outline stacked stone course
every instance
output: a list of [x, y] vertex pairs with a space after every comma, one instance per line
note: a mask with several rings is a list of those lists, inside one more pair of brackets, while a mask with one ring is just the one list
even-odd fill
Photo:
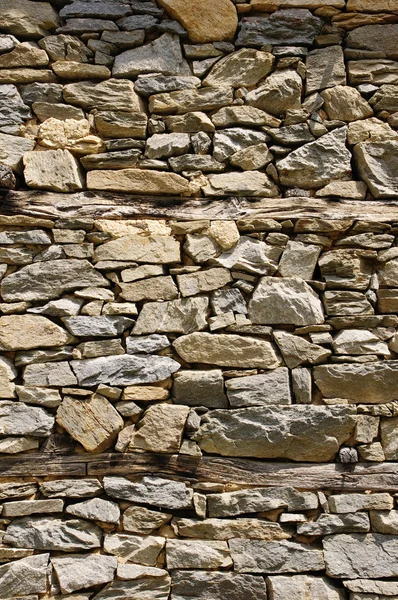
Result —
[[387, 215], [396, 214], [398, 149], [398, 2], [392, 0], [293, 0], [83, 0], [44, 2], [33, 0], [0, 0], [0, 295], [0, 600], [398, 600], [398, 221]]

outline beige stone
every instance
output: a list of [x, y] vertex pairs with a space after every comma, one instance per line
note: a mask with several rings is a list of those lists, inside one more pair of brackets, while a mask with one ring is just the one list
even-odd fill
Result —
[[111, 75], [110, 71], [105, 65], [90, 64], [72, 61], [56, 61], [51, 66], [56, 75], [62, 79], [84, 80], [109, 79]]
[[378, 510], [370, 512], [370, 516], [372, 528], [373, 531], [380, 533], [398, 535], [398, 510]]
[[304, 8], [312, 10], [324, 7], [331, 7], [341, 9], [345, 8], [345, 0], [251, 0], [250, 4], [254, 10], [270, 12], [285, 8]]
[[344, 600], [345, 596], [344, 591], [335, 587], [331, 581], [326, 578], [320, 577], [316, 577], [304, 574], [298, 575], [287, 575], [271, 576], [267, 578], [268, 588], [272, 600], [305, 600]]
[[236, 335], [220, 334], [212, 334], [201, 332], [196, 332], [176, 339], [173, 344], [174, 347], [180, 356], [188, 363], [201, 363], [232, 367], [243, 368], [247, 367], [254, 368], [258, 368], [273, 369], [281, 365], [281, 361], [271, 343], [260, 339]]
[[149, 108], [150, 112], [158, 114], [167, 114], [176, 113], [181, 114], [200, 111], [208, 111], [217, 109], [232, 104], [233, 100], [233, 87], [209, 87], [198, 89], [191, 89], [158, 94], [151, 96], [149, 102]]
[[233, 40], [238, 25], [238, 21], [236, 9], [233, 3], [229, 0], [217, 0], [217, 4], [214, 4], [213, 0], [197, 0], [194, 4], [189, 0], [160, 0], [159, 3], [167, 12], [171, 17], [178, 20], [188, 32], [191, 41], [195, 43], [200, 43], [225, 40]]
[[272, 523], [268, 521], [254, 518], [242, 518], [231, 520], [213, 518], [202, 520], [204, 521], [185, 518], [175, 518], [172, 523], [173, 527], [179, 535], [183, 537], [204, 539], [227, 540], [233, 538], [243, 538], [252, 539], [275, 540], [287, 539], [292, 536], [288, 531], [284, 531], [279, 523]]
[[133, 82], [123, 79], [111, 79], [99, 83], [88, 81], [73, 83], [64, 86], [63, 94], [65, 102], [87, 109], [107, 110], [116, 111], [133, 111], [142, 112], [143, 108], [142, 101], [135, 91]]
[[47, 35], [53, 29], [59, 25], [59, 20], [58, 15], [49, 2], [33, 2], [29, 0], [16, 0], [10, 4], [9, 0], [0, 0], [1, 28], [3, 32], [8, 33], [29, 38], [37, 39]]
[[325, 109], [330, 119], [336, 119], [350, 122], [370, 117], [373, 115], [373, 111], [368, 103], [355, 88], [340, 85], [320, 92], [325, 102]]
[[370, 12], [370, 13], [374, 12], [378, 13], [383, 11], [388, 12], [398, 12], [398, 0], [378, 0], [377, 4], [374, 3], [373, 0], [348, 0], [347, 7], [347, 11]]
[[144, 402], [149, 401], [156, 401], [167, 400], [169, 396], [168, 391], [160, 387], [150, 386], [140, 386], [128, 386], [124, 388], [123, 395], [123, 400], [131, 400]]
[[9, 372], [5, 364], [0, 363], [0, 399], [10, 399], [15, 397], [15, 384], [10, 381], [10, 377]]
[[227, 250], [233, 247], [239, 240], [240, 236], [239, 231], [234, 221], [218, 220], [220, 221], [212, 221], [209, 228], [207, 232], [216, 242], [222, 249]]
[[0, 68], [10, 68], [35, 66], [40, 67], [45, 66], [49, 63], [49, 59], [45, 51], [37, 48], [26, 42], [19, 44], [10, 52], [0, 55]]
[[87, 173], [87, 185], [88, 189], [110, 191], [117, 191], [151, 195], [189, 195], [190, 191], [190, 186], [188, 181], [181, 176], [174, 173], [153, 170], [133, 169], [122, 169], [115, 171], [111, 170], [91, 171]]
[[366, 197], [367, 187], [363, 181], [333, 181], [321, 189], [316, 192], [315, 196], [322, 197], [326, 197], [331, 196], [351, 199], [356, 200], [362, 200]]
[[398, 417], [394, 418], [382, 419], [381, 424], [381, 442], [385, 456], [385, 459], [394, 461], [398, 460], [398, 438], [397, 434], [398, 422]]
[[19, 350], [27, 350], [39, 347], [46, 347], [61, 346], [69, 342], [71, 338], [69, 334], [63, 329], [48, 319], [42, 316], [24, 315], [9, 315], [0, 318], [0, 344], [5, 348], [12, 351]]
[[376, 142], [391, 139], [398, 139], [398, 133], [391, 128], [388, 124], [373, 116], [372, 118], [356, 121], [349, 124], [347, 140], [350, 145], [354, 145], [361, 142]]
[[159, 528], [171, 520], [172, 514], [150, 510], [144, 507], [134, 505], [127, 508], [123, 514], [122, 522], [124, 531], [144, 535], [151, 534], [154, 530]]
[[90, 134], [90, 127], [88, 121], [84, 119], [80, 120], [68, 119], [62, 121], [55, 118], [49, 118], [40, 125], [38, 132], [38, 141], [41, 146], [54, 150], [57, 149], [66, 149], [78, 155], [83, 155], [97, 153], [103, 148], [103, 143], [101, 139], [96, 136]]
[[260, 143], [238, 151], [233, 154], [229, 159], [231, 164], [239, 167], [245, 171], [251, 171], [263, 168], [273, 160], [273, 156], [265, 143]]
[[68, 150], [57, 149], [44, 152], [26, 152], [23, 158], [25, 168], [24, 172], [25, 182], [29, 187], [59, 192], [70, 192], [80, 190], [84, 187], [84, 179], [78, 162]]
[[189, 410], [189, 406], [178, 406], [167, 404], [157, 404], [149, 407], [140, 421], [130, 441], [128, 449], [133, 451], [138, 449], [155, 452], [168, 453], [178, 453], [181, 445], [182, 436], [186, 420], [188, 416]]
[[227, 568], [232, 566], [232, 560], [230, 556], [228, 545], [225, 541], [182, 540], [176, 539], [168, 539], [166, 545], [166, 559], [168, 569], [210, 569]]
[[177, 281], [181, 293], [183, 297], [192, 296], [204, 292], [208, 292], [222, 287], [231, 281], [231, 278], [229, 270], [221, 268], [212, 268], [204, 271], [200, 271], [196, 273], [192, 273], [177, 275]]
[[94, 117], [96, 129], [101, 137], [110, 138], [145, 138], [148, 118], [145, 113], [136, 112], [108, 111], [98, 111], [94, 110]]
[[259, 81], [268, 75], [272, 69], [274, 58], [272, 54], [267, 52], [263, 52], [249, 48], [244, 48], [228, 55], [217, 62], [203, 82], [204, 86], [227, 86], [238, 87], [253, 86], [257, 85]]
[[17, 84], [40, 83], [47, 83], [56, 82], [56, 77], [51, 70], [28, 68], [21, 67], [23, 68], [7, 69], [0, 69], [0, 84], [5, 84], [10, 83]]
[[57, 412], [57, 422], [76, 440], [81, 443], [88, 452], [100, 452], [109, 448], [115, 440], [118, 432], [123, 428], [124, 422], [117, 411], [107, 399], [99, 394], [94, 394], [88, 399], [82, 400], [66, 396], [63, 401]]
[[22, 172], [22, 159], [25, 153], [33, 150], [35, 146], [35, 142], [32, 140], [15, 136], [0, 133], [0, 163], [12, 168], [15, 172]]
[[242, 105], [240, 106], [229, 106], [221, 108], [211, 116], [212, 122], [219, 127], [227, 127], [235, 125], [261, 126], [264, 125], [271, 127], [280, 127], [281, 121], [275, 117], [258, 108], [252, 106]]
[[110, 261], [134, 261], [146, 263], [163, 264], [178, 262], [180, 261], [180, 244], [173, 236], [155, 235], [146, 236], [140, 235], [126, 235], [99, 246], [95, 254], [95, 261], [105, 260]]
[[162, 277], [154, 277], [131, 283], [120, 284], [121, 290], [121, 297], [126, 300], [136, 302], [140, 302], [144, 300], [158, 301], [159, 300], [171, 300], [177, 298], [178, 294], [178, 290], [173, 280], [170, 276], [166, 276]]
[[209, 175], [208, 183], [202, 187], [205, 196], [213, 197], [230, 196], [240, 196], [267, 197], [271, 198], [279, 196], [279, 190], [271, 178], [265, 173], [254, 170], [253, 171], [233, 172], [219, 174]]

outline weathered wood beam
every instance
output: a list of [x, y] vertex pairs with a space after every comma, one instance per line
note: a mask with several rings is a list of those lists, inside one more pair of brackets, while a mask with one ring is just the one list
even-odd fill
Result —
[[145, 197], [119, 193], [85, 192], [66, 194], [38, 191], [17, 191], [8, 193], [0, 202], [0, 214], [18, 214], [36, 217], [57, 218], [61, 217], [126, 218], [144, 217], [185, 220], [206, 219], [238, 219], [250, 215], [261, 215], [278, 219], [317, 217], [327, 219], [351, 218], [373, 221], [398, 221], [398, 200], [363, 201], [326, 199], [322, 198], [239, 198], [235, 197], [218, 199], [171, 197]]
[[19, 457], [5, 457], [0, 459], [0, 477], [16, 476], [20, 477], [57, 476], [61, 477], [80, 476], [100, 477], [105, 475], [122, 476], [132, 476], [149, 474], [186, 481], [193, 483], [204, 482], [232, 483], [247, 486], [289, 486], [310, 490], [340, 490], [349, 491], [380, 490], [398, 492], [398, 462], [372, 463], [360, 463], [347, 465], [332, 463], [296, 463], [263, 461], [259, 460], [207, 456], [199, 458], [182, 455], [172, 455], [149, 453], [137, 453], [79, 454], [59, 455], [48, 453], [35, 453]]

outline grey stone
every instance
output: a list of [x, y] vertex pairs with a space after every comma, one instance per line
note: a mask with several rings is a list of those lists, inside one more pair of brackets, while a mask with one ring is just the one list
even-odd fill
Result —
[[109, 286], [109, 281], [96, 271], [87, 260], [69, 259], [67, 260], [53, 260], [36, 263], [25, 267], [3, 279], [1, 283], [1, 293], [4, 300], [8, 302], [21, 300], [26, 301], [33, 301], [48, 300], [59, 297], [62, 293], [91, 286]]
[[131, 336], [126, 339], [126, 349], [128, 354], [135, 354], [139, 353], [150, 354], [164, 349], [170, 346], [170, 342], [167, 337], [168, 336], [162, 335], [154, 334], [143, 337], [135, 337]]
[[99, 521], [103, 523], [113, 523], [118, 524], [120, 519], [120, 510], [119, 505], [113, 502], [99, 498], [94, 498], [70, 505], [67, 507], [65, 512], [74, 516], [96, 521]]
[[10, 482], [0, 483], [0, 499], [2, 500], [10, 498], [20, 498], [34, 495], [37, 491], [38, 487], [36, 483], [29, 482], [25, 483]]
[[327, 574], [333, 577], [354, 579], [359, 578], [373, 578], [396, 577], [398, 572], [398, 551], [397, 536], [378, 534], [344, 534], [328, 536], [323, 540], [324, 554]]
[[193, 438], [204, 451], [225, 456], [244, 456], [262, 458], [282, 458], [299, 461], [321, 462], [329, 460], [335, 456], [341, 444], [349, 438], [355, 426], [355, 409], [345, 406], [331, 407], [298, 405], [294, 406], [253, 407], [234, 410], [216, 410], [204, 415], [200, 429]]
[[371, 511], [370, 515], [371, 519], [372, 526], [372, 530], [376, 532], [387, 534], [398, 534], [398, 510], [388, 510], [386, 511]]
[[278, 116], [284, 113], [289, 109], [301, 109], [301, 100], [302, 82], [301, 78], [296, 71], [290, 70], [284, 70], [282, 71], [277, 71], [268, 76], [264, 83], [247, 94], [246, 101], [249, 105]]
[[73, 519], [64, 521], [56, 517], [24, 517], [14, 520], [7, 528], [6, 533], [3, 539], [3, 542], [19, 548], [32, 548], [36, 550], [44, 549], [60, 551], [72, 551], [85, 550], [101, 547], [102, 532], [100, 528], [95, 525], [79, 519]]
[[305, 280], [311, 280], [321, 251], [320, 247], [315, 245], [307, 244], [298, 241], [290, 240], [286, 246], [279, 263], [278, 270], [282, 277], [299, 277]]
[[148, 33], [154, 32], [159, 21], [158, 19], [153, 16], [149, 15], [134, 15], [132, 16], [126, 17], [120, 20], [118, 23], [121, 29], [127, 31], [144, 30]]
[[343, 398], [352, 403], [373, 404], [388, 402], [396, 399], [396, 387], [398, 379], [398, 361], [385, 361], [381, 362], [364, 364], [351, 364], [329, 365], [319, 366], [314, 368], [314, 377], [315, 383], [325, 397], [330, 398]]
[[324, 322], [322, 306], [317, 294], [301, 279], [296, 277], [275, 278], [263, 277], [255, 290], [249, 305], [249, 318], [253, 323], [268, 324], [293, 324], [300, 326], [319, 324]]
[[22, 435], [27, 435], [35, 437], [47, 437], [51, 432], [54, 422], [54, 417], [42, 408], [27, 405], [21, 402], [5, 401], [0, 401], [0, 430], [1, 434], [5, 434], [17, 436]]
[[117, 565], [117, 561], [116, 557], [91, 554], [87, 554], [81, 555], [75, 554], [58, 557], [52, 557], [51, 561], [58, 579], [63, 594], [101, 584], [107, 583], [112, 580], [116, 570]]
[[247, 314], [247, 309], [245, 300], [240, 290], [233, 288], [234, 289], [220, 290], [216, 290], [211, 296], [211, 304], [213, 311], [216, 315], [226, 313], [224, 312], [232, 311], [239, 314]]
[[231, 281], [231, 277], [230, 273], [227, 269], [219, 268], [211, 268], [204, 271], [200, 271], [196, 273], [190, 273], [177, 275], [177, 284], [183, 297], [192, 296], [204, 292], [208, 292], [223, 287]]
[[372, 24], [357, 28], [349, 32], [347, 38], [347, 45], [351, 48], [374, 51], [382, 53], [389, 59], [398, 60], [398, 53], [396, 47], [398, 36], [398, 28], [396, 24], [383, 23], [382, 25]]
[[[156, 600], [168, 600], [170, 592], [170, 578], [165, 570], [151, 568], [151, 572], [147, 574], [148, 568], [141, 574], [134, 574], [138, 570], [138, 566], [130, 564], [119, 564], [118, 571], [118, 575], [119, 579], [116, 579], [97, 594], [95, 596], [93, 600], [122, 600], [126, 598], [143, 598], [147, 597]], [[134, 572], [132, 577], [127, 573], [124, 575], [128, 568], [134, 567]], [[153, 575], [153, 571], [159, 572], [159, 574]], [[124, 580], [120, 580], [122, 577], [122, 572]]]
[[166, 33], [161, 36], [149, 44], [138, 48], [128, 50], [118, 55], [115, 59], [112, 73], [114, 77], [128, 77], [135, 76], [146, 73], [156, 73], [164, 75], [182, 75], [187, 74], [185, 66], [186, 64], [182, 54], [179, 36]]
[[184, 298], [161, 303], [157, 302], [149, 302], [144, 305], [138, 317], [133, 330], [133, 335], [142, 335], [154, 333], [166, 333], [171, 332], [187, 334], [199, 330], [203, 329], [207, 326], [206, 313], [209, 301], [207, 297], [202, 297], [198, 296], [193, 298]]
[[112, 316], [80, 316], [64, 317], [63, 322], [70, 333], [76, 336], [83, 337], [99, 336], [100, 337], [115, 337], [122, 334], [127, 329], [133, 325], [134, 321], [126, 317], [110, 315]]
[[374, 59], [371, 59], [348, 61], [347, 66], [349, 83], [353, 86], [370, 83], [377, 86], [392, 84], [396, 84], [398, 79], [398, 67], [396, 61], [378, 58]]
[[208, 185], [202, 186], [205, 196], [215, 197], [224, 196], [250, 196], [254, 197], [258, 196], [263, 197], [275, 197], [279, 195], [279, 190], [272, 180], [264, 173], [255, 170], [250, 171], [210, 175]]
[[376, 335], [369, 331], [358, 329], [347, 329], [339, 332], [334, 338], [332, 344], [334, 351], [339, 354], [361, 355], [366, 354], [379, 354], [383, 356], [389, 356], [389, 350], [387, 344], [379, 339]]
[[46, 593], [47, 589], [47, 577], [49, 554], [38, 554], [10, 562], [7, 564], [0, 566], [0, 594], [4, 597], [26, 596], [30, 594]]
[[312, 396], [312, 374], [310, 369], [306, 368], [296, 368], [291, 371], [292, 381], [292, 389], [293, 395], [295, 399], [298, 404], [311, 404]]
[[203, 520], [182, 518], [177, 518], [172, 521], [173, 529], [176, 530], [181, 537], [204, 539], [227, 540], [234, 538], [262, 539], [266, 540], [283, 539], [290, 537], [290, 533], [283, 530], [280, 524], [254, 518], [242, 518], [231, 520], [212, 518]]
[[50, 301], [44, 305], [39, 307], [30, 308], [27, 312], [34, 314], [43, 314], [56, 317], [73, 316], [77, 315], [79, 313], [84, 301], [74, 297], [65, 297], [58, 300], [54, 300]]
[[33, 104], [34, 102], [53, 103], [62, 102], [62, 87], [60, 84], [50, 83], [33, 83], [21, 86], [21, 95], [24, 102], [29, 105]]
[[361, 177], [364, 179], [375, 198], [393, 198], [398, 197], [398, 186], [394, 175], [398, 161], [398, 141], [389, 140], [371, 143], [363, 143], [357, 144], [354, 148], [354, 157]]
[[336, 179], [348, 179], [351, 175], [351, 155], [346, 147], [347, 127], [342, 127], [325, 135], [319, 140], [312, 142], [292, 151], [287, 157], [278, 162], [277, 167], [282, 185], [289, 186], [298, 186], [305, 189], [309, 189], [321, 187]]
[[232, 563], [227, 542], [221, 541], [187, 540], [173, 539], [168, 539], [166, 546], [166, 560], [168, 569], [214, 569], [231, 567]]
[[70, 4], [65, 6], [60, 10], [59, 15], [63, 18], [67, 20], [73, 17], [88, 17], [108, 19], [118, 19], [131, 13], [130, 7], [126, 4], [122, 2], [113, 2], [109, 5], [105, 2], [88, 2], [79, 0], [75, 0]]
[[301, 600], [304, 598], [307, 600], [344, 600], [345, 596], [343, 590], [336, 588], [328, 579], [320, 577], [315, 577], [308, 575], [295, 575], [291, 576], [271, 576], [267, 578], [268, 591], [272, 596], [273, 600], [283, 600], [288, 597], [291, 600]]
[[48, 150], [45, 154], [42, 152], [26, 152], [23, 157], [25, 182], [29, 187], [48, 190], [58, 192], [70, 192], [83, 189], [84, 185], [84, 178], [77, 160], [68, 150], [56, 149], [58, 150]]
[[176, 157], [169, 158], [169, 164], [173, 171], [179, 173], [183, 171], [199, 170], [205, 173], [210, 172], [223, 172], [225, 169], [225, 163], [220, 162], [210, 155], [199, 155], [186, 154]]
[[267, 138], [265, 133], [258, 131], [236, 127], [237, 128], [225, 129], [215, 132], [213, 140], [214, 150], [213, 154], [215, 159], [220, 162], [223, 162], [238, 151], [253, 145], [266, 142]]
[[158, 114], [170, 114], [174, 113], [181, 114], [199, 111], [211, 111], [232, 104], [233, 100], [233, 89], [225, 86], [223, 87], [207, 87], [199, 89], [184, 90], [161, 94], [156, 94], [150, 97], [149, 104], [149, 109], [151, 113]]
[[[41, 362], [38, 364], [28, 364], [24, 372], [23, 380], [25, 386], [32, 387], [62, 386], [75, 385], [77, 384], [77, 380], [70, 367], [68, 362], [63, 361], [59, 362]], [[69, 354], [66, 358], [72, 358]], [[44, 360], [47, 360], [44, 355]]]
[[204, 406], [210, 408], [226, 408], [228, 405], [228, 401], [224, 391], [224, 382], [221, 369], [212, 369], [207, 371], [199, 370], [184, 370], [174, 375], [173, 384], [173, 401], [176, 403], [191, 406]]
[[223, 253], [211, 262], [232, 270], [242, 270], [251, 273], [261, 275], [271, 274], [275, 272], [280, 252], [272, 246], [260, 241], [247, 236], [241, 236], [237, 244], [232, 248]]
[[81, 498], [95, 496], [102, 490], [102, 484], [96, 479], [64, 479], [60, 480], [48, 481], [40, 484], [40, 490], [41, 494], [47, 497], [62, 497]]
[[324, 536], [339, 533], [357, 533], [355, 532], [365, 533], [370, 530], [370, 523], [368, 513], [348, 513], [340, 515], [332, 514], [320, 514], [316, 521], [299, 524], [297, 528], [298, 535], [317, 536]]
[[309, 10], [305, 9], [285, 9], [283, 10], [278, 10], [270, 16], [266, 16], [248, 17], [244, 19], [237, 41], [237, 46], [254, 46], [256, 47], [265, 45], [280, 46], [290, 45], [291, 46], [312, 46], [315, 36], [320, 33], [322, 26], [322, 21], [318, 18], [313, 16]]
[[110, 31], [116, 31], [119, 29], [114, 21], [94, 18], [69, 18], [64, 26], [57, 29], [57, 33], [65, 34], [80, 35], [86, 33], [98, 33], [109, 30]]
[[0, 162], [5, 165], [13, 169], [12, 171], [21, 172], [22, 168], [22, 159], [26, 152], [33, 150], [35, 143], [33, 140], [0, 133]]
[[23, 500], [19, 501], [5, 502], [3, 505], [2, 516], [10, 518], [32, 515], [38, 513], [53, 513], [62, 512], [64, 504], [63, 500]]
[[343, 291], [327, 292], [324, 295], [324, 299], [325, 311], [328, 316], [342, 315], [370, 315], [374, 314], [374, 309], [364, 294], [357, 292]]
[[[353, 592], [361, 592], [367, 594], [384, 594], [390, 597], [391, 596], [398, 595], [398, 582], [390, 581], [375, 580], [365, 579], [356, 579], [354, 580], [347, 580], [343, 582], [344, 587]], [[371, 600], [377, 600], [377, 598], [371, 597]]]
[[33, 259], [34, 254], [32, 250], [24, 248], [0, 248], [0, 260], [2, 264], [26, 265], [31, 263]]
[[315, 140], [315, 139], [306, 123], [298, 123], [283, 127], [274, 130], [270, 129], [270, 133], [275, 143], [282, 145], [295, 147]]
[[[24, 102], [20, 95], [16, 86], [11, 84], [0, 85], [0, 131], [7, 133], [13, 133], [13, 127], [18, 126], [28, 119], [31, 115], [30, 109]], [[8, 128], [12, 128], [9, 131]]]
[[283, 367], [265, 374], [234, 378], [227, 380], [226, 385], [227, 396], [231, 406], [234, 407], [257, 406], [273, 404], [291, 404], [291, 398], [288, 369]]
[[200, 87], [202, 81], [197, 77], [186, 75], [187, 76], [169, 75], [150, 75], [150, 76], [138, 78], [135, 84], [135, 91], [144, 96], [150, 96], [154, 94], [169, 92], [178, 90], [189, 89]]
[[299, 366], [304, 363], [317, 364], [326, 360], [331, 354], [331, 350], [310, 342], [297, 335], [293, 335], [283, 331], [274, 331], [274, 338], [281, 352], [287, 366], [292, 369]]
[[314, 50], [307, 55], [306, 62], [307, 71], [306, 76], [306, 93], [310, 94], [316, 91], [321, 90], [339, 85], [346, 85], [346, 76], [344, 59], [344, 55], [341, 46], [330, 46], [328, 47]]
[[175, 510], [188, 509], [192, 507], [193, 491], [183, 483], [164, 479], [157, 477], [143, 477], [142, 482], [132, 482], [127, 479], [119, 477], [104, 477], [104, 488], [107, 495], [113, 498], [157, 506], [166, 509]]
[[258, 540], [252, 540], [232, 539], [229, 543], [232, 558], [234, 562], [234, 569], [238, 572], [243, 573], [247, 572], [256, 573], [292, 573], [323, 570], [325, 566], [322, 550], [314, 549], [307, 545], [301, 544], [287, 540], [266, 542]]
[[166, 134], [155, 134], [147, 139], [145, 155], [150, 159], [167, 158], [174, 156], [182, 155], [188, 152], [190, 147], [190, 136], [186, 133], [170, 133]]
[[228, 596], [232, 597], [236, 600], [266, 600], [267, 596], [265, 582], [262, 577], [232, 573], [197, 571], [182, 571], [173, 571], [172, 584], [173, 584], [172, 591], [171, 600], [188, 600], [193, 597], [196, 600], [225, 600]]
[[332, 513], [352, 513], [363, 510], [389, 510], [393, 508], [393, 499], [391, 495], [387, 493], [379, 493], [367, 494], [354, 493], [350, 494], [341, 494], [331, 495], [328, 500], [329, 506]]
[[[247, 513], [264, 512], [271, 511], [282, 508], [287, 508], [289, 512], [301, 510], [312, 510], [318, 508], [318, 499], [315, 493], [307, 492], [299, 492], [291, 487], [276, 487], [274, 488], [260, 488], [230, 492], [219, 494], [212, 494], [208, 496], [208, 503], [209, 515], [211, 518], [218, 517], [230, 517]], [[240, 520], [226, 521], [226, 524], [239, 524]]]
[[118, 169], [134, 167], [138, 162], [140, 156], [140, 152], [134, 149], [115, 152], [101, 153], [99, 154], [86, 156], [81, 158], [81, 162], [86, 170], [99, 169]]

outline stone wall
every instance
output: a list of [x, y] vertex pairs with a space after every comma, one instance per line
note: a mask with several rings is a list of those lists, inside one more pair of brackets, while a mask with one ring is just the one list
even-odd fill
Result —
[[398, 184], [398, 2], [392, 0], [241, 0], [75, 0], [71, 1], [0, 0], [0, 271], [0, 600], [398, 600], [398, 221], [397, 212]]
[[0, 161], [2, 165], [0, 188], [26, 184], [30, 188], [63, 192], [87, 189], [162, 195], [219, 197], [246, 196], [278, 198], [291, 195], [364, 199], [398, 197], [397, 80], [398, 8], [395, 0], [378, 0], [376, 8], [370, 0], [229, 0], [167, 0], [75, 1], [54, 0], [54, 5], [27, 0], [0, 0]]

